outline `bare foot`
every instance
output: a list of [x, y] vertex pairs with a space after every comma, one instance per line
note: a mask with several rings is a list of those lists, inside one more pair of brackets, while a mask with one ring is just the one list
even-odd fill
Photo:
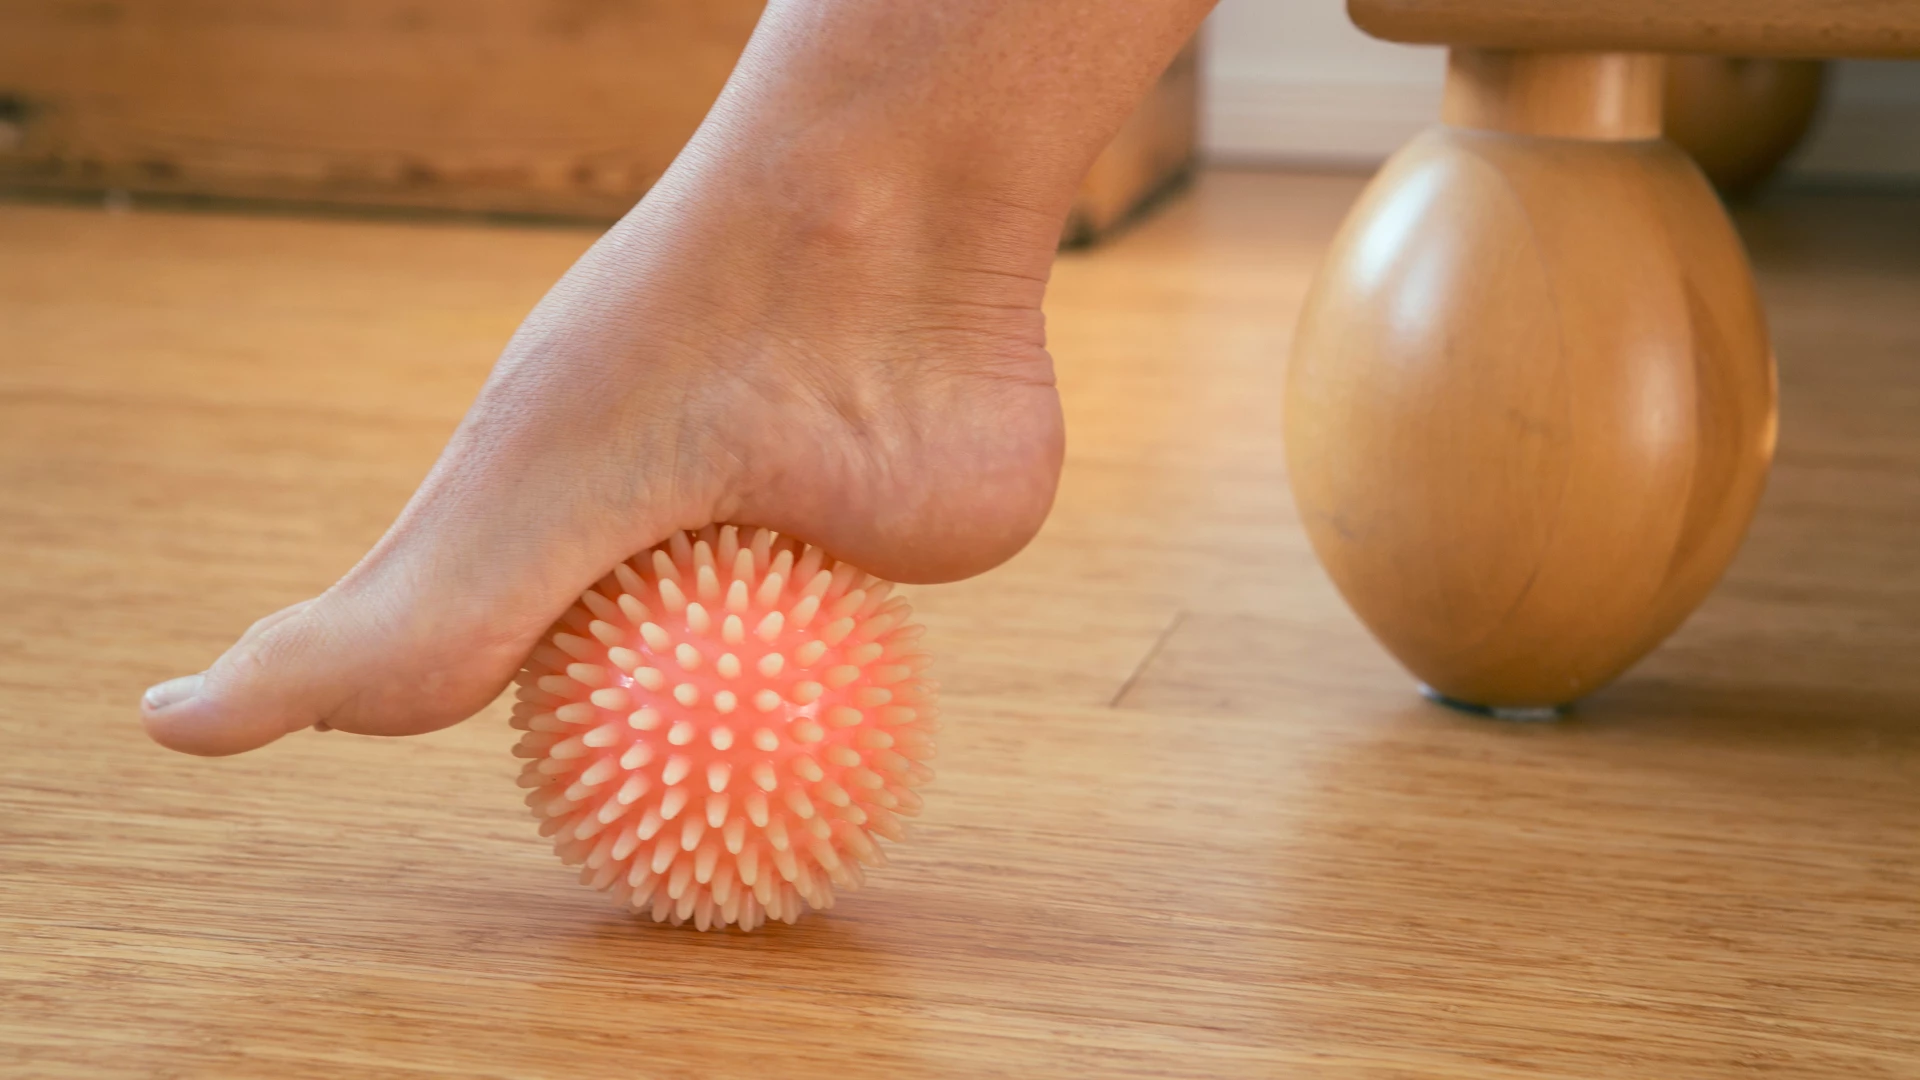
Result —
[[314, 725], [383, 736], [428, 732], [463, 720], [497, 696], [553, 618], [614, 563], [680, 530], [718, 521], [769, 526], [818, 545], [881, 576], [908, 581], [950, 580], [983, 571], [1016, 553], [1041, 525], [1055, 491], [1064, 437], [1039, 308], [1060, 215], [1006, 199], [946, 191], [901, 172], [806, 160], [791, 148], [729, 154], [695, 143], [655, 189], [569, 272], [522, 326], [439, 461], [391, 529], [365, 558], [325, 594], [261, 620], [205, 673], [153, 687], [142, 702], [147, 731], [163, 745], [197, 754], [235, 754]]

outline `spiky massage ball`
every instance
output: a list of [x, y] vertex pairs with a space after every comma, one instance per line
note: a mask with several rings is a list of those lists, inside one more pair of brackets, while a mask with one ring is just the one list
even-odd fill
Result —
[[932, 685], [919, 676], [929, 662], [905, 601], [888, 595], [892, 586], [771, 530], [726, 527], [681, 534], [617, 567], [562, 617], [522, 671], [512, 724], [527, 732], [513, 752], [529, 761], [519, 780], [563, 862], [582, 865], [581, 880], [657, 920], [751, 929], [770, 918], [793, 922], [804, 909], [831, 907], [835, 887], [853, 889], [864, 881], [861, 866], [883, 865], [876, 838], [903, 839], [902, 817], [918, 813], [936, 719]]

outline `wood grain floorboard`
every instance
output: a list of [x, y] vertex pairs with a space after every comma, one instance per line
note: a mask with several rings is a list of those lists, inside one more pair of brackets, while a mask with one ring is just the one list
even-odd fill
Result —
[[0, 1075], [11, 1077], [1555, 1077], [1920, 1077], [1920, 365], [1920, 196], [1781, 194], [1741, 216], [1772, 314], [1785, 405], [1778, 466], [1751, 537], [1722, 587], [1668, 645], [1560, 723], [1496, 724], [1426, 704], [1347, 612], [1313, 561], [1288, 499], [1278, 424], [1287, 339], [1306, 281], [1358, 183], [1349, 177], [1217, 173], [1111, 246], [1060, 261], [1047, 308], [1072, 434], [1057, 512], [1029, 551], [981, 579], [911, 592], [928, 623], [950, 716], [926, 815], [888, 868], [826, 915], [747, 936], [660, 928], [618, 915], [554, 861], [520, 804], [503, 712], [411, 741], [306, 734], [237, 760], [173, 757], [142, 739], [133, 702], [151, 680], [200, 667], [256, 616], [321, 589], [374, 540], [428, 466], [517, 320], [593, 237], [585, 231], [0, 205], [0, 987]]

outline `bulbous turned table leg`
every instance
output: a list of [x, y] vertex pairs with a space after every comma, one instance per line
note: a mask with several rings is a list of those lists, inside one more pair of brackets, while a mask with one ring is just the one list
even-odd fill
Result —
[[1724, 197], [1745, 197], [1764, 183], [1804, 138], [1818, 110], [1823, 91], [1826, 64], [1820, 60], [1681, 56], [1668, 59], [1664, 91], [1663, 127], [1666, 137], [1687, 152]]
[[1317, 554], [1362, 621], [1413, 674], [1444, 697], [1493, 709], [1562, 705], [1605, 684], [1670, 633], [1704, 597], [1736, 552], [1762, 488], [1775, 436], [1775, 386], [1764, 322], [1742, 247], [1713, 192], [1686, 155], [1659, 138], [1659, 59], [1619, 54], [1522, 54], [1456, 50], [1450, 62], [1443, 126], [1419, 136], [1386, 164], [1341, 229], [1302, 310], [1289, 370], [1285, 441], [1294, 495]]

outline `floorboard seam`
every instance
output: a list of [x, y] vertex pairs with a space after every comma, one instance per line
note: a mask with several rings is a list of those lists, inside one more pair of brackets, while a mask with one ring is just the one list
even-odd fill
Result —
[[1146, 653], [1123, 683], [1109, 703], [1109, 708], [1117, 708], [1139, 679], [1160, 653], [1166, 643], [1188, 615], [1184, 609], [1178, 609], [1174, 614], [1167, 626], [1157, 637]]

